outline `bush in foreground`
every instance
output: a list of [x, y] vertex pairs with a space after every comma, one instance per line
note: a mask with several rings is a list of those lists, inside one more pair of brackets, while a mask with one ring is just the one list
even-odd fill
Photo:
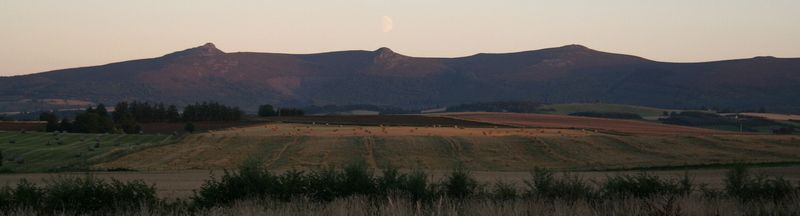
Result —
[[46, 212], [57, 212], [61, 211], [78, 212], [87, 212], [133, 210], [145, 206], [151, 206], [158, 202], [154, 186], [148, 185], [141, 181], [134, 181], [124, 182], [113, 179], [109, 181], [91, 176], [79, 177], [66, 177], [62, 176], [51, 179], [42, 188], [23, 179], [15, 187], [7, 186], [0, 189], [0, 208], [5, 213], [19, 209], [31, 209]]

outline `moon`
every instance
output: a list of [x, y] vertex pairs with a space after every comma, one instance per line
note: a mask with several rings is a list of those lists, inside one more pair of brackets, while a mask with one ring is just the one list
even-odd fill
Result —
[[382, 18], [382, 22], [383, 32], [386, 33], [391, 32], [393, 29], [393, 20], [388, 16], [383, 16]]

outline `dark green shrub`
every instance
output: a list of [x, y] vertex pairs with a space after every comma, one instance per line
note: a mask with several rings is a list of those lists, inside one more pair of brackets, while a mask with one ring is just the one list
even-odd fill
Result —
[[137, 209], [144, 205], [154, 205], [157, 201], [155, 187], [138, 180], [127, 182], [123, 182], [112, 179], [110, 183], [92, 176], [87, 176], [82, 178], [76, 177], [58, 177], [51, 180], [44, 186], [45, 195], [42, 200], [42, 208], [48, 212], [52, 212], [65, 210], [80, 212], [112, 211], [123, 209]]
[[45, 195], [43, 190], [37, 187], [35, 184], [31, 183], [25, 179], [22, 179], [13, 190], [12, 193], [13, 193], [12, 200], [15, 207], [32, 208], [36, 208], [40, 204], [43, 199]]
[[433, 186], [429, 181], [428, 174], [422, 170], [415, 170], [408, 174], [406, 180], [402, 184], [401, 190], [406, 193], [414, 200], [428, 200], [432, 199], [435, 193]]
[[388, 166], [382, 170], [382, 175], [375, 180], [378, 194], [385, 196], [394, 193], [400, 193], [403, 188], [403, 184], [407, 181], [407, 175], [400, 173], [398, 168], [392, 166]]
[[275, 185], [273, 186], [277, 190], [265, 190], [266, 193], [271, 193], [273, 198], [277, 198], [284, 201], [288, 201], [297, 196], [303, 196], [307, 194], [310, 188], [309, 183], [310, 177], [303, 171], [294, 170], [290, 170], [277, 177], [277, 182], [270, 182]]
[[692, 190], [692, 183], [687, 174], [681, 179], [663, 178], [645, 173], [641, 173], [637, 175], [626, 175], [608, 176], [606, 182], [601, 186], [601, 191], [605, 197], [612, 198], [643, 198], [661, 195], [688, 195]]
[[238, 167], [238, 171], [231, 171], [225, 170], [223, 175], [219, 180], [212, 178], [206, 181], [201, 187], [199, 191], [194, 191], [192, 198], [195, 204], [201, 207], [209, 207], [217, 205], [224, 205], [229, 204], [235, 201], [250, 198], [265, 198], [269, 195], [274, 194], [280, 186], [278, 178], [270, 172], [262, 167], [260, 162], [256, 160], [248, 160]]
[[497, 201], [505, 201], [517, 199], [519, 195], [518, 194], [517, 189], [511, 184], [510, 183], [499, 180], [497, 180], [494, 185], [494, 187], [492, 193], [492, 197]]
[[728, 171], [724, 180], [725, 188], [725, 193], [730, 196], [743, 200], [767, 199], [770, 200], [780, 200], [794, 196], [797, 196], [800, 191], [800, 189], [794, 187], [791, 182], [781, 177], [772, 177], [761, 175], [752, 176], [744, 166], [736, 166]]
[[376, 193], [376, 189], [373, 172], [368, 168], [366, 163], [362, 161], [358, 161], [347, 165], [343, 168], [343, 172], [342, 181], [340, 186], [341, 192], [340, 196], [363, 195], [367, 195]]
[[480, 186], [477, 181], [474, 179], [469, 170], [461, 167], [458, 167], [451, 172], [446, 178], [442, 185], [444, 192], [448, 197], [452, 198], [461, 199], [466, 198], [470, 196], [479, 192]]
[[155, 193], [155, 188], [140, 181], [123, 182], [116, 180], [107, 181], [90, 176], [84, 177], [56, 177], [49, 180], [42, 188], [23, 179], [14, 187], [6, 186], [0, 189], [0, 209], [4, 213], [20, 210], [36, 210], [40, 214], [50, 214], [61, 212], [97, 213], [140, 209], [143, 205], [152, 206], [158, 203]]
[[581, 178], [576, 175], [563, 174], [561, 178], [556, 178], [553, 171], [542, 168], [535, 168], [531, 174], [532, 180], [524, 180], [524, 182], [528, 188], [525, 196], [543, 199], [558, 199], [569, 200], [586, 199], [594, 197], [595, 193], [595, 190]]
[[309, 190], [309, 195], [313, 198], [317, 200], [322, 200], [329, 201], [333, 199], [338, 196], [339, 189], [338, 186], [340, 181], [339, 179], [340, 174], [334, 167], [330, 166], [325, 168], [313, 171], [310, 177]]

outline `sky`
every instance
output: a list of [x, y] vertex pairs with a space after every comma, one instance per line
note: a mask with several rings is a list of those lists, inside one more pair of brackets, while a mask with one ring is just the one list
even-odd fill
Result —
[[226, 1], [220, 0], [135, 0], [125, 1], [91, 0], [0, 0], [0, 76], [20, 75], [57, 69], [96, 65], [135, 59], [150, 58], [212, 42], [225, 52], [313, 53], [346, 50], [373, 50], [386, 46], [401, 54], [424, 57], [457, 57], [483, 53], [498, 53], [531, 50], [574, 44], [580, 44], [596, 50], [636, 55], [659, 61], [676, 62], [698, 62], [759, 56], [800, 57], [800, 0], [575, 0], [396, 0], [299, 0], [285, 1], [257, 0]]

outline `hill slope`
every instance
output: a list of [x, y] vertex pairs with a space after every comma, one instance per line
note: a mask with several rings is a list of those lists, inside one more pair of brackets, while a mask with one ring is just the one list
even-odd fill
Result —
[[226, 53], [209, 44], [156, 58], [128, 61], [99, 66], [68, 69], [21, 76], [0, 78], [0, 112], [62, 106], [54, 104], [31, 107], [23, 104], [48, 99], [63, 99], [107, 103], [123, 100], [146, 100], [183, 104], [203, 100], [215, 100], [253, 110], [261, 103], [285, 105], [370, 104], [415, 108], [483, 101], [520, 100], [554, 103], [597, 101], [671, 108], [710, 106], [745, 109], [765, 107], [771, 111], [800, 113], [800, 65], [800, 59], [760, 58], [700, 63], [663, 63], [632, 56], [600, 52], [578, 45], [515, 53], [483, 54], [457, 58], [417, 58], [398, 54], [387, 48], [370, 51], [346, 51], [314, 54]]

